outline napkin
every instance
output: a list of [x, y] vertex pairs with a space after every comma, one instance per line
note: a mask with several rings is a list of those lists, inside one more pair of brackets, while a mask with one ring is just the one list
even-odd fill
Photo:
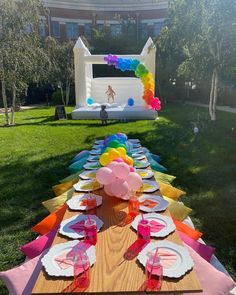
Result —
[[165, 228], [165, 225], [162, 224], [154, 220], [151, 220], [149, 223], [151, 231], [152, 232], [156, 233], [160, 231], [164, 228]]
[[84, 231], [84, 224], [85, 220], [80, 220], [82, 221], [79, 221], [76, 223], [68, 227], [74, 230], [75, 232], [80, 233], [83, 231]]
[[[164, 249], [158, 249], [157, 255], [158, 255], [161, 261], [161, 266], [162, 264], [163, 268], [169, 268], [175, 263], [177, 259], [177, 255], [174, 253]], [[151, 252], [152, 255], [155, 255], [153, 254], [155, 253]], [[153, 273], [155, 274], [155, 272], [153, 269]]]
[[145, 199], [144, 201], [140, 202], [140, 205], [144, 206], [151, 209], [154, 208], [158, 203], [159, 205], [159, 202], [151, 200], [152, 199]]
[[55, 258], [55, 260], [60, 268], [64, 270], [65, 269], [69, 268], [69, 267], [73, 266], [73, 262], [69, 257], [68, 259], [67, 254], [63, 254], [58, 256]]
[[[56, 257], [55, 260], [61, 269], [66, 269], [72, 266], [73, 266], [73, 257], [78, 254], [79, 251], [86, 251], [91, 245], [84, 242], [80, 242], [74, 246], [68, 253], [65, 253]], [[81, 272], [85, 271], [81, 269]]]

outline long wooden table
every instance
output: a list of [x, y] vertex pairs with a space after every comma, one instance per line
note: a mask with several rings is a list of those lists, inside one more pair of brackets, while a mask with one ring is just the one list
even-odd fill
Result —
[[[97, 215], [104, 223], [102, 230], [98, 234], [98, 241], [96, 245], [96, 262], [91, 269], [91, 280], [89, 288], [83, 293], [88, 294], [135, 294], [140, 294], [144, 292], [138, 291], [140, 287], [145, 280], [145, 273], [144, 268], [136, 259], [122, 262], [124, 253], [131, 244], [137, 239], [137, 233], [130, 228], [130, 224], [123, 227], [116, 226], [124, 217], [124, 213], [127, 213], [128, 202], [114, 197], [107, 196], [102, 189], [95, 192], [97, 194], [103, 196], [103, 204], [97, 210]], [[164, 279], [161, 290], [153, 293], [159, 294], [164, 293], [176, 294], [181, 293], [193, 293], [202, 291], [198, 279], [194, 270], [190, 270], [186, 275], [178, 279]], [[43, 267], [39, 275], [33, 290], [31, 294], [59, 294], [72, 282], [73, 278], [70, 279], [61, 277], [56, 278], [48, 276]], [[182, 243], [176, 231], [167, 237], [166, 240], [174, 242], [181, 245]], [[71, 240], [59, 234], [57, 234], [54, 240], [53, 245], [66, 242]], [[71, 211], [68, 209], [65, 214], [64, 219], [70, 218], [72, 215], [81, 214], [77, 211]], [[161, 214], [170, 216], [168, 210]], [[160, 195], [159, 190], [155, 193]]]

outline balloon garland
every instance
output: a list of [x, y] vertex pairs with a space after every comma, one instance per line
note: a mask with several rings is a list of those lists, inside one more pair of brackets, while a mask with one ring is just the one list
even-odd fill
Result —
[[120, 58], [115, 55], [110, 54], [106, 56], [105, 55], [104, 59], [110, 67], [111, 66], [115, 66], [115, 68], [120, 70], [124, 72], [125, 71], [134, 71], [136, 77], [140, 78], [142, 82], [144, 87], [143, 98], [147, 105], [149, 105], [152, 109], [159, 110], [161, 109], [161, 103], [159, 99], [159, 98], [154, 96], [154, 81], [152, 73], [146, 68], [144, 64], [140, 63], [140, 61], [136, 59], [130, 59]]
[[103, 167], [98, 170], [96, 174], [96, 179], [100, 184], [104, 185], [104, 189], [106, 193], [110, 196], [115, 196], [122, 199], [127, 200], [131, 197], [133, 191], [137, 191], [142, 185], [142, 179], [132, 166], [133, 164], [133, 159], [127, 155], [127, 150], [128, 144], [126, 135], [122, 133], [118, 133], [106, 137], [103, 143], [104, 147], [102, 150], [102, 154], [99, 159], [99, 161]]

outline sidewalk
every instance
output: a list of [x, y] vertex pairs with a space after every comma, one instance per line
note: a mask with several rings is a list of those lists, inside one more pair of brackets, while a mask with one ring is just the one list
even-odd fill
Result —
[[[233, 113], [236, 113], [236, 108], [234, 108], [227, 106], [217, 106], [216, 109], [222, 111]], [[186, 104], [197, 106], [205, 107], [208, 108], [208, 105], [206, 104], [198, 103], [194, 102], [186, 101]]]

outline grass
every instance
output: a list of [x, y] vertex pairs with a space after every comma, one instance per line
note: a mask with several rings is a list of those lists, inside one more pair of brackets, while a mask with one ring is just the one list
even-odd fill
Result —
[[[198, 229], [203, 232], [205, 241], [216, 248], [216, 254], [232, 276], [236, 279], [236, 233], [235, 229], [236, 219], [236, 181], [236, 135], [231, 133], [231, 128], [236, 126], [236, 114], [218, 112], [218, 122], [212, 123], [207, 120], [207, 110], [191, 106], [167, 105], [160, 114], [160, 119], [156, 121], [142, 121], [123, 123], [113, 122], [102, 128], [99, 121], [54, 121], [54, 108], [44, 108], [21, 111], [16, 114], [16, 127], [4, 128], [0, 127], [0, 200], [0, 270], [6, 270], [15, 266], [23, 261], [24, 257], [18, 249], [23, 244], [35, 238], [35, 234], [29, 229], [40, 220], [48, 214], [40, 203], [54, 196], [50, 187], [68, 175], [67, 168], [69, 160], [79, 151], [90, 148], [96, 138], [102, 138], [108, 134], [119, 132], [125, 132], [130, 138], [139, 138], [144, 146], [148, 147], [154, 153], [162, 155], [162, 164], [167, 167], [170, 174], [176, 175], [175, 185], [188, 193], [183, 202], [193, 209], [192, 217]], [[192, 121], [200, 121], [200, 133], [194, 137]], [[5, 287], [0, 282], [0, 294], [7, 294]], [[3, 116], [0, 116], [0, 124], [3, 123]], [[73, 109], [67, 108], [68, 113]]]

